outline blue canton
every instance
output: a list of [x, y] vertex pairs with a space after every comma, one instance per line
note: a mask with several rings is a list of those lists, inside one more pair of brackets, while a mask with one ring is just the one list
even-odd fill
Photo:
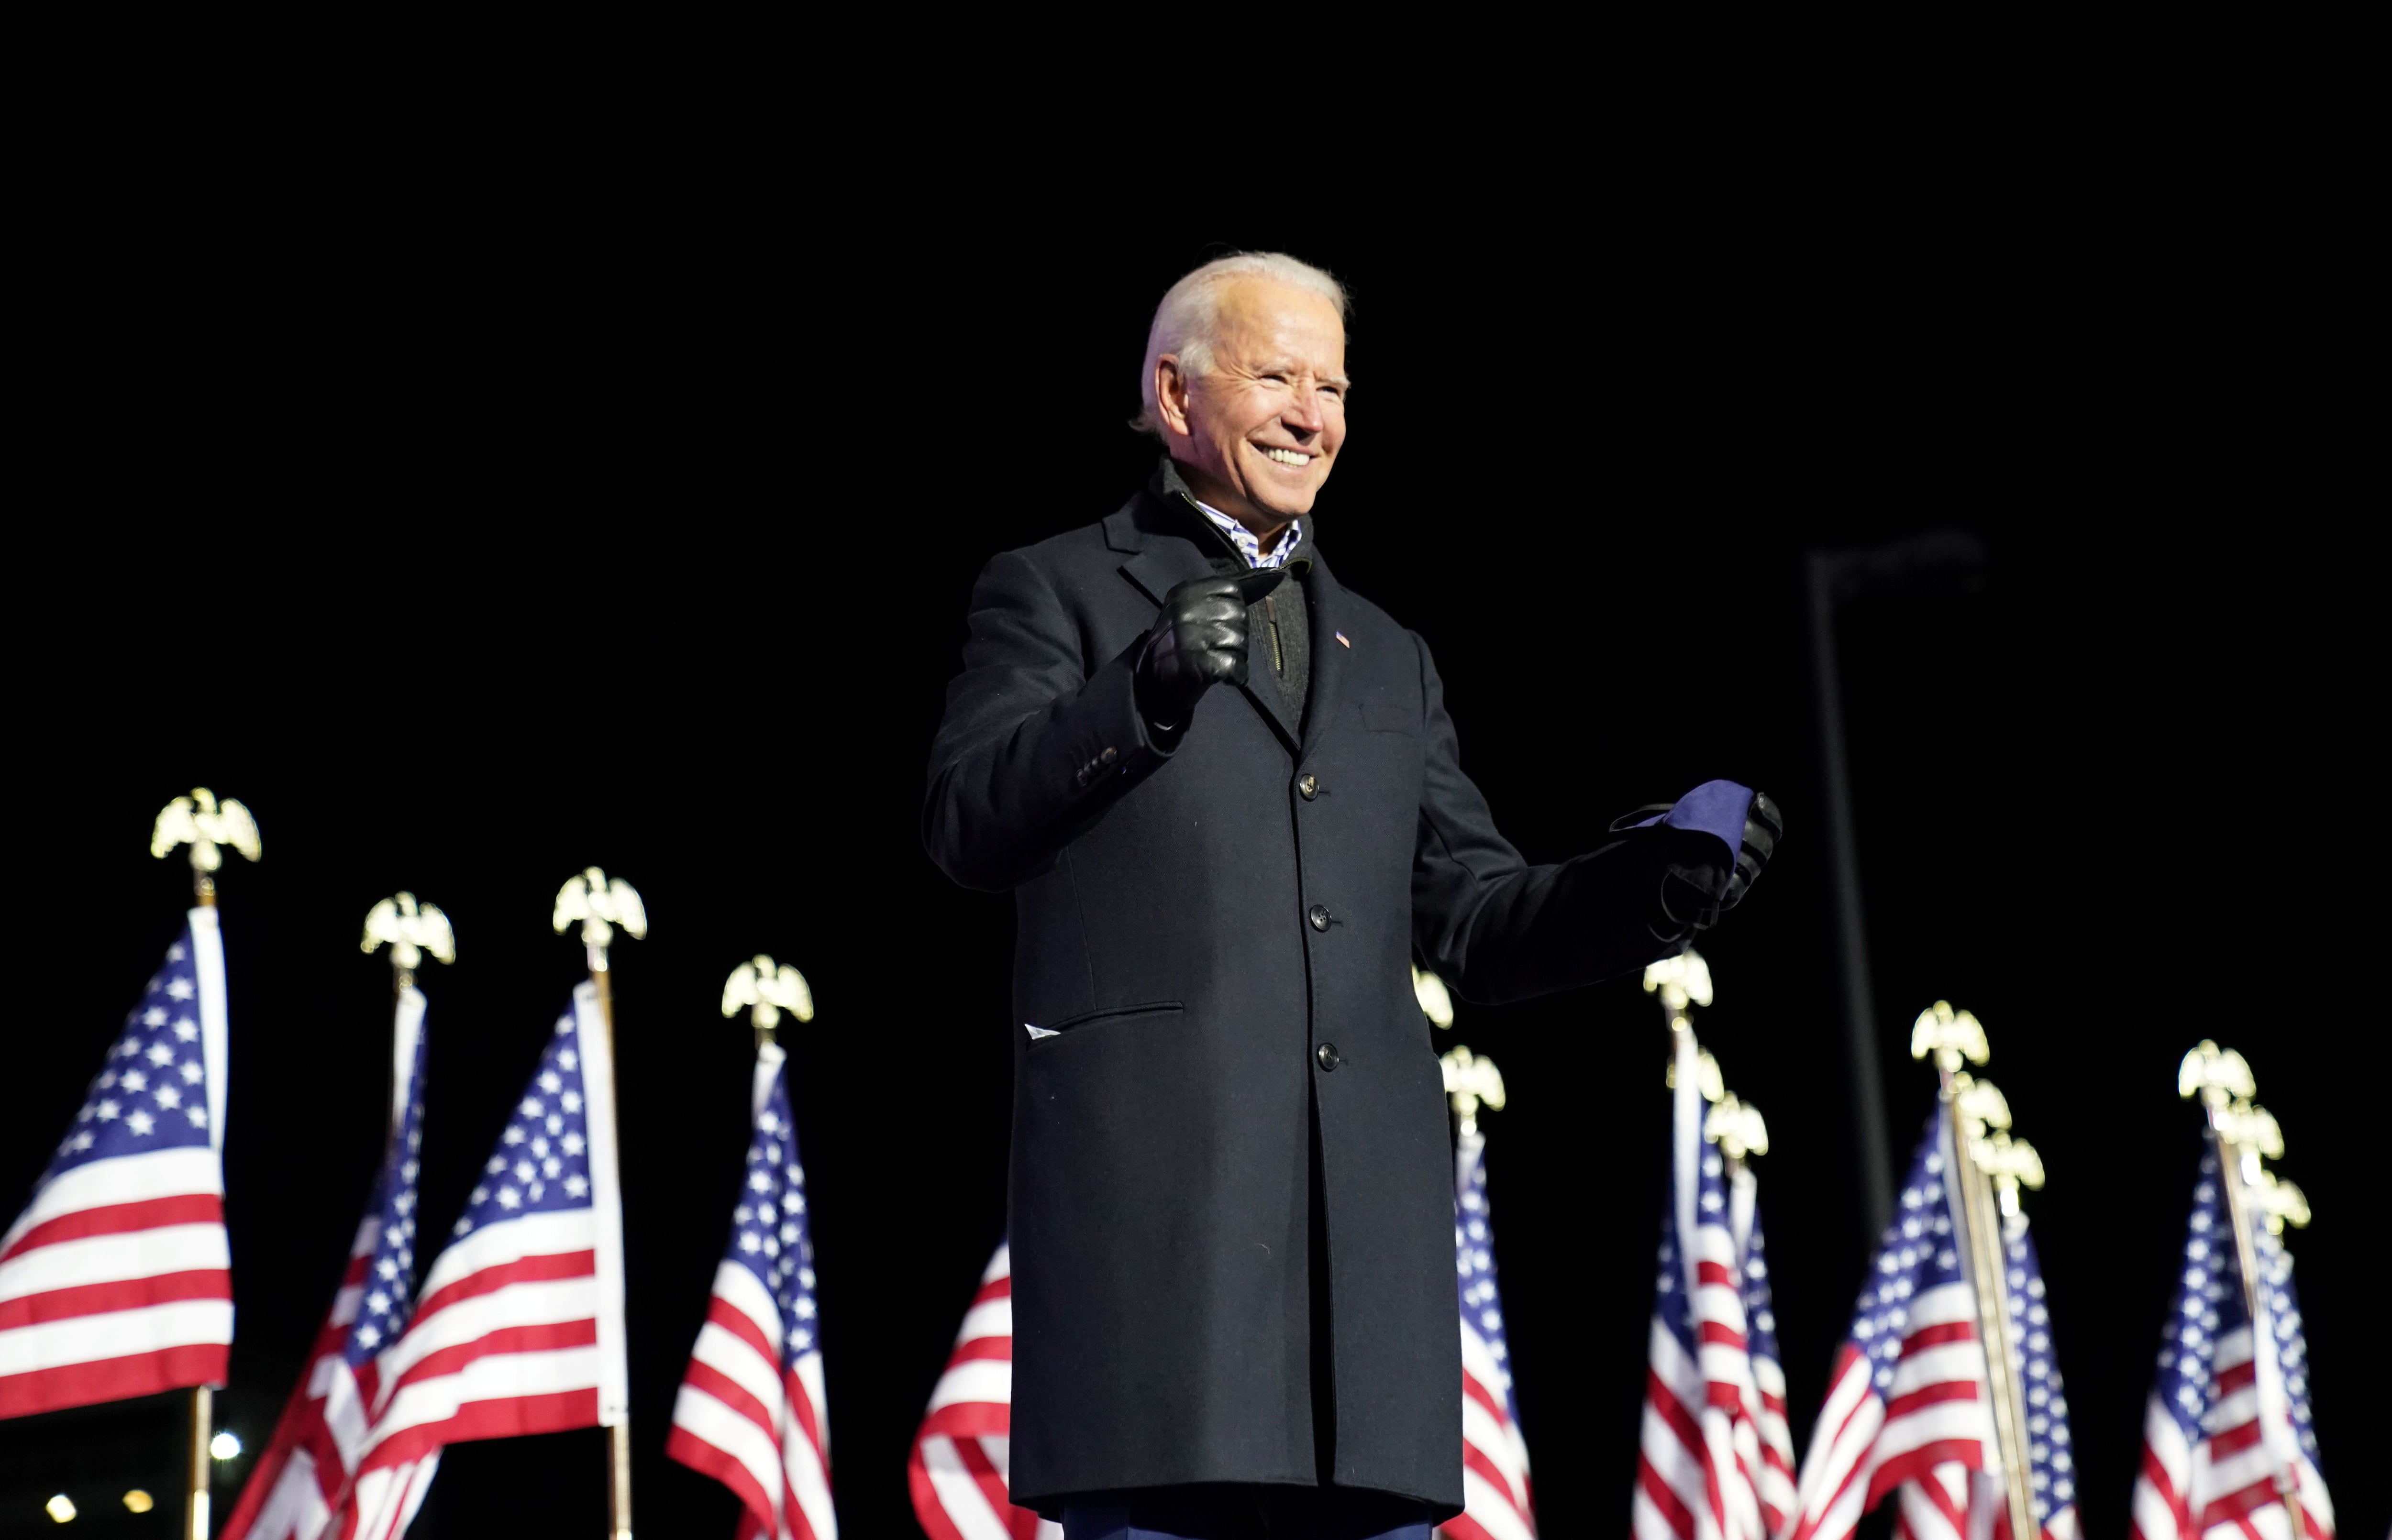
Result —
[[526, 1214], [591, 1206], [585, 1101], [577, 1021], [570, 1009], [555, 1024], [554, 1034], [536, 1073], [502, 1132], [499, 1151], [490, 1158], [453, 1231], [460, 1237], [477, 1228]]
[[403, 1332], [412, 1314], [415, 1274], [416, 1211], [422, 1116], [422, 1092], [426, 1036], [418, 1031], [410, 1077], [409, 1102], [389, 1142], [384, 1165], [376, 1179], [372, 1203], [379, 1231], [363, 1286], [365, 1291], [342, 1352], [353, 1369], [359, 1368]]
[[1498, 1368], [1506, 1413], [1516, 1426], [1518, 1412], [1509, 1364], [1509, 1351], [1494, 1263], [1483, 1158], [1474, 1154], [1457, 1198], [1456, 1242], [1460, 1313], [1474, 1325]]
[[784, 1072], [774, 1065], [766, 1099], [754, 1116], [741, 1201], [734, 1212], [734, 1227], [726, 1253], [727, 1260], [749, 1270], [774, 1300], [781, 1314], [784, 1369], [814, 1349], [817, 1331], [816, 1280], [802, 1171]]
[[73, 1123], [41, 1180], [46, 1184], [65, 1171], [97, 1160], [176, 1146], [194, 1147], [209, 1144], [208, 1094], [191, 934], [188, 924], [124, 1026]]
[[2005, 1234], [2005, 1281], [2009, 1321], [2021, 1367], [2021, 1382], [2026, 1406], [2029, 1469], [2034, 1513], [2039, 1524], [2048, 1524], [2056, 1511], [2072, 1504], [2074, 1494], [2073, 1447], [2066, 1401], [2052, 1343], [2038, 1255], [2023, 1215], [2008, 1220]]
[[[2238, 1260], [2214, 1147], [2202, 1158], [2175, 1304], [2163, 1332], [2155, 1391], [2190, 1448], [2217, 1430], [2211, 1428], [2216, 1358], [2221, 1339], [2249, 1325]], [[2253, 1236], [2294, 1431], [2303, 1454], [2315, 1465], [2318, 1456], [2306, 1369], [2306, 1349], [2289, 1254], [2279, 1238], [2260, 1229]]]
[[1294, 556], [1303, 539], [1302, 519], [1294, 520], [1281, 533], [1270, 552], [1262, 552], [1257, 537], [1238, 521], [1191, 498], [1198, 510], [1230, 539], [1251, 568], [1278, 568]]
[[1907, 1333], [1910, 1300], [1930, 1289], [1967, 1282], [1943, 1178], [1945, 1169], [1938, 1108], [1916, 1154], [1899, 1197], [1899, 1216], [1885, 1229], [1870, 1279], [1858, 1297], [1850, 1339], [1856, 1351], [1870, 1359], [1874, 1389], [1880, 1397], [1889, 1395]]

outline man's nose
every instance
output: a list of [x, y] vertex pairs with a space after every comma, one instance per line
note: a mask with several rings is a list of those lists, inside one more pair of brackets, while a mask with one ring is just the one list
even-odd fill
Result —
[[1299, 436], [1309, 437], [1321, 434], [1325, 428], [1325, 418], [1317, 395], [1299, 393], [1281, 416], [1281, 424]]

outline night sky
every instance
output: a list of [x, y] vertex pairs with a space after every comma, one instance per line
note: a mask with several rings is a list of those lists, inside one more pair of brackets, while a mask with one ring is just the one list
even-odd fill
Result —
[[[431, 966], [423, 1234], [444, 1235], [581, 968], [547, 920], [558, 884], [592, 862], [639, 886], [654, 931], [617, 948], [639, 1515], [647, 1535], [729, 1535], [733, 1500], [660, 1452], [742, 1172], [750, 1038], [716, 1010], [724, 975], [759, 951], [805, 970], [820, 1016], [784, 1036], [813, 1207], [837, 1495], [851, 1536], [911, 1534], [903, 1472], [911, 1433], [1005, 1214], [1010, 906], [950, 886], [918, 845], [924, 761], [975, 573], [991, 553], [1102, 517], [1147, 474], [1153, 450], [1125, 428], [1151, 304], [1180, 271], [1230, 248], [1286, 248], [1351, 283], [1352, 434], [1315, 528], [1337, 574], [1434, 648], [1470, 770], [1531, 860], [1586, 849], [1618, 812], [1725, 775], [1779, 797], [1789, 834], [1755, 895], [1705, 944], [1721, 996], [1696, 1025], [1774, 1135], [1759, 1171], [1799, 1447], [1866, 1265], [1802, 611], [1801, 553], [1956, 525], [1992, 553], [1978, 590], [1856, 602], [1840, 621], [1858, 841], [1896, 1163], [1932, 1104], [1934, 1073], [1906, 1057], [1910, 1019], [1940, 997], [1983, 1018], [1996, 1080], [2051, 1179], [2029, 1197], [2075, 1426], [2086, 1533], [2120, 1534], [2200, 1143], [2175, 1067], [2205, 1036], [2246, 1053], [2318, 1217], [2296, 1236], [2324, 1469], [2348, 1535], [2384, 1532], [2381, 1297], [2365, 1267], [2385, 1209], [2368, 1125], [2386, 1066], [2367, 985], [2375, 816], [2361, 756], [2372, 577], [2348, 459], [2362, 420], [2344, 376], [2360, 252], [2331, 169], [2220, 106], [2085, 138], [2052, 125], [1926, 151], [1866, 137], [1694, 149], [1382, 159], [1319, 201], [1058, 162], [1000, 175], [814, 156], [746, 178], [630, 144], [583, 160], [543, 144], [435, 170], [396, 155], [334, 177], [323, 151], [286, 149], [229, 174], [169, 149], [106, 193], [57, 189], [20, 369], [34, 381], [10, 580], [13, 1015], [0, 1106], [0, 1217], [35, 1178], [188, 902], [188, 870], [146, 854], [156, 809], [198, 783], [255, 810], [266, 857], [222, 878], [234, 1063], [227, 1148], [239, 1332], [222, 1417], [261, 1449], [337, 1278], [381, 1144], [390, 973], [357, 947], [367, 908], [405, 887], [449, 912], [460, 961]], [[1502, 1065], [1512, 1102], [1484, 1119], [1498, 1260], [1545, 1534], [1616, 1534], [1628, 1509], [1667, 1147], [1663, 1021], [1632, 978], [1517, 1006], [1462, 1007], [1451, 1034]], [[93, 1521], [165, 1534], [114, 1508], [123, 1485], [175, 1491], [176, 1411], [152, 1401], [0, 1426], [0, 1531], [16, 1533], [63, 1482]], [[604, 1503], [597, 1432], [456, 1447], [413, 1534], [598, 1533]]]

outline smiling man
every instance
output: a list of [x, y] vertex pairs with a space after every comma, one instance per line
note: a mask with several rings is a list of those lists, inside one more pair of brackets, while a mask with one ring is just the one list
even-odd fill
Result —
[[1618, 820], [1597, 849], [1559, 865], [1530, 865], [1498, 834], [1484, 798], [1465, 775], [1426, 643], [1335, 580], [1305, 524], [1346, 441], [1346, 293], [1328, 274], [1280, 253], [1246, 253], [1206, 264], [1171, 288], [1153, 317], [1138, 421], [1167, 451], [1148, 486], [1102, 522], [993, 559], [975, 588], [964, 658], [932, 753], [923, 834], [931, 856], [958, 883], [1016, 896], [1015, 1092], [1010, 1193], [1014, 1346], [1010, 1489], [1015, 1501], [1061, 1519], [1069, 1540], [1416, 1540], [1463, 1506], [1450, 1137], [1437, 1063], [1409, 978], [1415, 957], [1476, 1001], [1511, 1000], [1590, 982], [1674, 952], [1743, 897], [1779, 832], [1769, 800], [1725, 781]]

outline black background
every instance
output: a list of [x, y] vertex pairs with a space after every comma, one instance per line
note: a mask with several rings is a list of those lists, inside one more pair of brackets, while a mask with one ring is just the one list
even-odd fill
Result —
[[[1670, 135], [1462, 134], [1432, 149], [1257, 150], [1217, 177], [1052, 150], [927, 158], [812, 138], [732, 168], [629, 136], [596, 149], [533, 134], [450, 162], [290, 143], [228, 157], [166, 143], [124, 176], [62, 177], [24, 228], [37, 265], [18, 363], [29, 395], [9, 576], [13, 964], [0, 1182], [31, 1182], [185, 907], [187, 873], [143, 848], [156, 808], [198, 783], [255, 809], [267, 853], [223, 877], [234, 1047], [228, 1161], [240, 1332], [222, 1417], [260, 1449], [332, 1291], [380, 1143], [388, 969], [355, 945], [368, 906], [407, 886], [453, 916], [462, 955], [423, 980], [432, 1003], [424, 1235], [443, 1235], [580, 968], [546, 920], [558, 883], [593, 861], [640, 886], [655, 934], [617, 949], [639, 1508], [645, 1534], [727, 1535], [731, 1499], [660, 1453], [740, 1173], [749, 1039], [715, 1009], [724, 974], [759, 950], [805, 969], [821, 1016], [786, 1037], [814, 1208], [837, 1489], [851, 1536], [910, 1534], [903, 1470], [911, 1433], [1004, 1216], [1009, 909], [947, 886], [916, 843], [922, 765], [974, 573], [991, 552], [1102, 516], [1147, 472], [1151, 448], [1125, 429], [1150, 305], [1193, 263], [1235, 247], [1292, 249], [1351, 282], [1352, 436], [1316, 526], [1339, 576], [1431, 641], [1474, 774], [1532, 860], [1583, 849], [1618, 810], [1727, 774], [1779, 796], [1791, 833], [1756, 897], [1707, 945], [1722, 996], [1698, 1024], [1775, 1142], [1759, 1167], [1799, 1443], [1865, 1266], [1800, 611], [1800, 553], [1956, 524], [1994, 551], [1982, 592], [1856, 603], [1840, 623], [1855, 801], [1897, 1163], [1931, 1103], [1932, 1074], [1905, 1057], [1910, 1017], [1941, 996], [1985, 1019], [1997, 1080], [2052, 1175], [2032, 1198], [2079, 1446], [2086, 1533], [2120, 1534], [2199, 1141], [2174, 1067], [2205, 1035], [2248, 1054], [2319, 1218], [2297, 1238], [2320, 1440], [2346, 1534], [2381, 1534], [2388, 1510], [2361, 1474], [2387, 1428], [2364, 1240], [2383, 1210], [2365, 1099], [2385, 1068], [2365, 1004], [2375, 796], [2361, 757], [2378, 476], [2357, 481], [2360, 226], [2328, 129], [2305, 139], [2220, 87], [2145, 114], [2074, 118], [2030, 92], [1946, 142], [1878, 121], [1798, 134], [1759, 119], [1716, 152]], [[1462, 1018], [1452, 1036], [1500, 1061], [1513, 1102], [1487, 1119], [1499, 1258], [1546, 1534], [1615, 1533], [1628, 1508], [1665, 1149], [1664, 1033], [1651, 1001], [1632, 981]], [[163, 1401], [41, 1417], [0, 1430], [0, 1531], [66, 1484], [94, 1521], [164, 1532], [174, 1508], [174, 1414]], [[597, 1533], [604, 1497], [596, 1432], [454, 1448], [415, 1534]], [[168, 1501], [127, 1521], [113, 1494], [136, 1481]]]

